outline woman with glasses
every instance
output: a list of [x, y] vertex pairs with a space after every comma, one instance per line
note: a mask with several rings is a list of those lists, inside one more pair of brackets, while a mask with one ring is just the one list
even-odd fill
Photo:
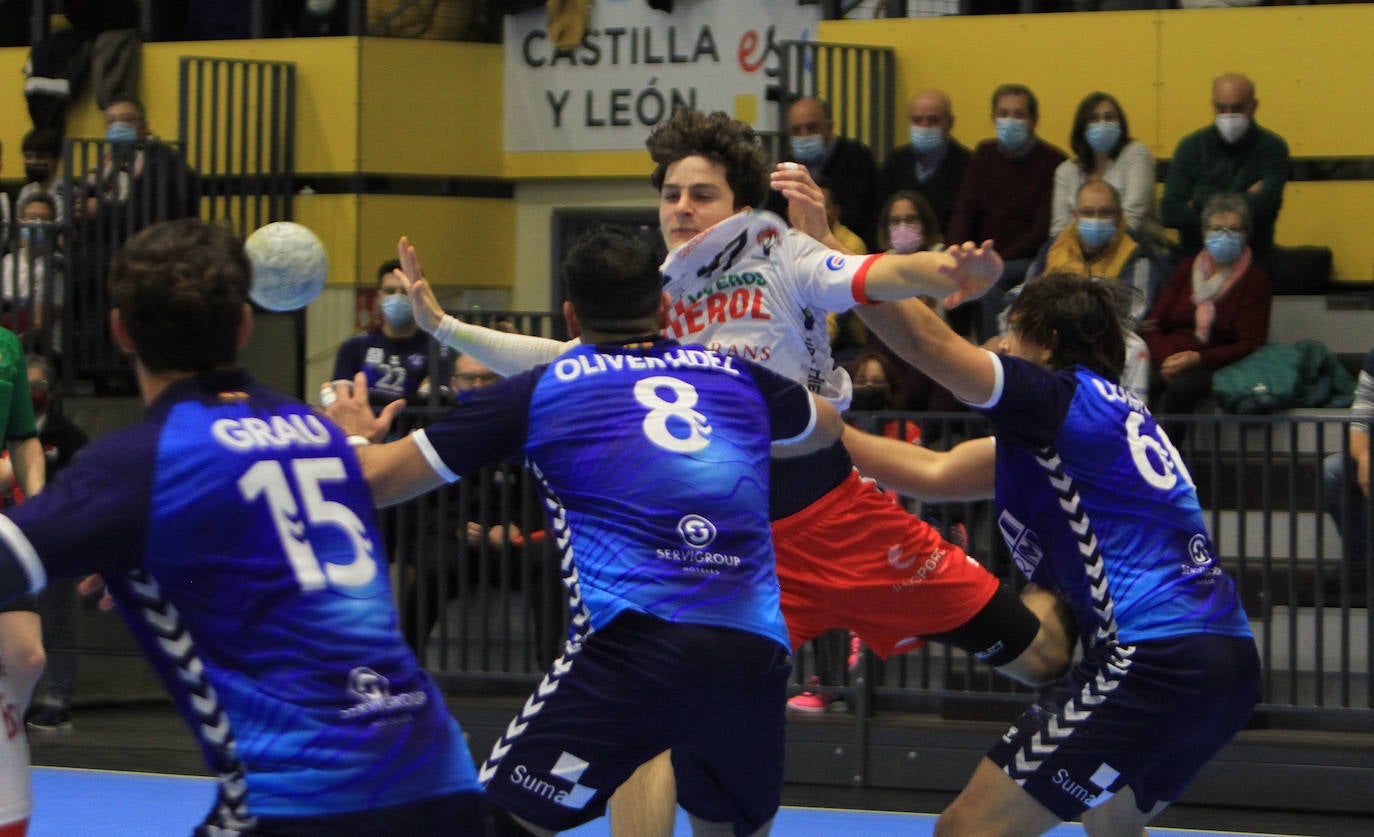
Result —
[[1249, 355], [1267, 342], [1271, 303], [1269, 274], [1255, 262], [1248, 241], [1251, 229], [1251, 214], [1243, 195], [1223, 192], [1209, 199], [1202, 212], [1201, 231], [1206, 248], [1179, 265], [1157, 300], [1141, 331], [1149, 348], [1153, 366], [1151, 380], [1152, 412], [1158, 415], [1191, 413], [1211, 392], [1214, 372]]

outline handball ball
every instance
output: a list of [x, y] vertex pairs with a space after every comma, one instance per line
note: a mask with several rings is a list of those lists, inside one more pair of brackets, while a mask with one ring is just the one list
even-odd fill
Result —
[[292, 222], [282, 221], [267, 224], [253, 232], [245, 242], [245, 251], [252, 265], [253, 275], [250, 296], [254, 303], [268, 310], [282, 312], [300, 309], [312, 301], [324, 287], [327, 275], [327, 255], [321, 240], [308, 227]]

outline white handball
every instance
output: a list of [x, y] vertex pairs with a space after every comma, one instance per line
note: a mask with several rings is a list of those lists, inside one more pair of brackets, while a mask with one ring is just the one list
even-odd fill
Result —
[[299, 310], [315, 299], [324, 287], [328, 271], [326, 251], [319, 237], [307, 227], [293, 222], [281, 221], [264, 225], [251, 234], [245, 242], [245, 252], [252, 264], [253, 274], [250, 297], [258, 306], [273, 311], [282, 312]]

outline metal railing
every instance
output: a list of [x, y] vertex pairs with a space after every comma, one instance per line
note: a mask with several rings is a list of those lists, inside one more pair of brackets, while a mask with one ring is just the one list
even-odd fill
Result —
[[[1322, 458], [1346, 452], [1344, 417], [1296, 414], [1264, 417], [1201, 415], [1171, 418], [1171, 427], [1187, 426], [1181, 450], [1194, 478], [1222, 565], [1234, 577], [1245, 602], [1266, 672], [1261, 714], [1269, 725], [1282, 726], [1298, 715], [1302, 727], [1374, 731], [1373, 627], [1368, 608], [1374, 597], [1374, 553], [1344, 555], [1336, 524], [1321, 508]], [[387, 521], [406, 577], [444, 586], [425, 601], [445, 602], [424, 648], [424, 663], [438, 674], [460, 680], [532, 685], [562, 634], [565, 615], [556, 585], [557, 555], [544, 543], [526, 538], [516, 550], [500, 539], [466, 539], [469, 521], [482, 530], [513, 520], [526, 535], [542, 520], [537, 498], [525, 491], [499, 493], [499, 502], [480, 499], [493, 485], [510, 485], [510, 464], [466, 480], [469, 485], [413, 503]], [[954, 717], [980, 717], [991, 702], [1004, 712], [1024, 704], [1034, 694], [948, 646], [930, 645], [881, 663], [867, 655], [853, 671], [845, 663], [847, 639], [841, 634], [828, 640], [840, 648], [827, 651], [819, 639], [796, 654], [794, 678], [799, 687], [830, 660], [832, 686], [858, 709], [859, 724], [872, 712], [932, 712]], [[964, 537], [969, 553], [1014, 587], [1022, 585], [1003, 544], [989, 502], [923, 504], [912, 501], [909, 508], [951, 537]], [[987, 432], [982, 418], [974, 414], [853, 414], [860, 423], [915, 421], [939, 449]], [[433, 407], [410, 411], [406, 420], [423, 424], [444, 412]], [[1346, 501], [1339, 515], [1346, 526], [1355, 509]], [[419, 617], [402, 609], [405, 621]]]

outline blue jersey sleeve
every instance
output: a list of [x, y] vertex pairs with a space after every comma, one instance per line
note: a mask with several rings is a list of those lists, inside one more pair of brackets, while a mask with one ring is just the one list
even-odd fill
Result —
[[[541, 366], [529, 371], [471, 391], [462, 396], [460, 405], [444, 417], [417, 432], [422, 449], [428, 448], [439, 460], [437, 470], [451, 481], [491, 464], [508, 461], [521, 453], [528, 433], [529, 403], [534, 386], [545, 367]], [[472, 439], [482, 439], [483, 445], [472, 445]]]
[[769, 411], [771, 431], [771, 438], [776, 441], [785, 441], [798, 438], [811, 429], [815, 422], [815, 407], [810, 392], [799, 384], [760, 365], [743, 360], [744, 368], [750, 373]]
[[1018, 358], [994, 354], [994, 362], [1000, 365], [999, 377], [1001, 381], [1000, 391], [989, 404], [972, 406], [990, 418], [998, 437], [1036, 450], [1055, 442], [1072, 403], [1077, 384], [1074, 375], [1054, 372]]

